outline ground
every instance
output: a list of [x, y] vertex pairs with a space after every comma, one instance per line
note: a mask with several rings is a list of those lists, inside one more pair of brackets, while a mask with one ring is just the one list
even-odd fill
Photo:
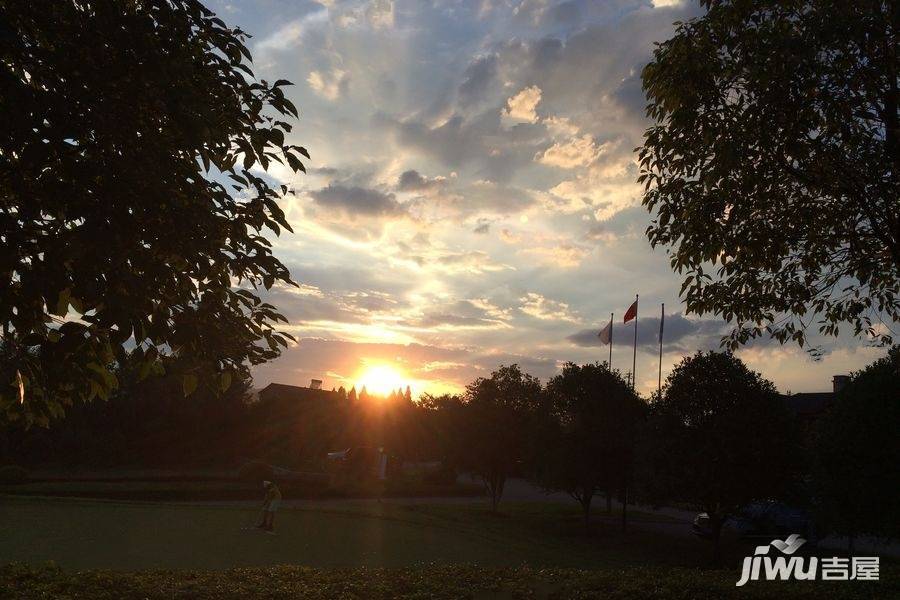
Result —
[[502, 503], [500, 515], [489, 514], [484, 500], [448, 499], [293, 501], [277, 514], [277, 536], [245, 529], [256, 521], [259, 512], [246, 503], [188, 504], [0, 496], [0, 598], [162, 598], [329, 597], [488, 598], [541, 597], [663, 598], [728, 597], [739, 592], [741, 597], [900, 597], [900, 574], [892, 562], [884, 561], [882, 582], [816, 582], [760, 583], [751, 588], [734, 588], [747, 547], [728, 546], [721, 568], [709, 569], [709, 545], [683, 533], [690, 525], [677, 516], [632, 510], [629, 531], [622, 533], [618, 515], [605, 515], [599, 505], [591, 536], [585, 536], [576, 503], [513, 493], [514, 500]]
[[[5, 498], [0, 526], [0, 563], [22, 561], [34, 564], [52, 561], [65, 568], [143, 569], [147, 568], [224, 569], [232, 567], [295, 564], [322, 567], [398, 567], [429, 563], [450, 564], [470, 563], [493, 566], [518, 566], [524, 564], [544, 566], [587, 567], [602, 564], [637, 564], [648, 558], [659, 564], [681, 564], [689, 556], [702, 564], [706, 547], [695, 540], [666, 536], [662, 545], [653, 532], [637, 531], [623, 536], [615, 519], [597, 521], [595, 539], [584, 538], [576, 506], [547, 503], [506, 503], [500, 515], [490, 515], [482, 503], [409, 504], [367, 501], [322, 503], [283, 508], [276, 517], [277, 536], [246, 529], [258, 520], [258, 510], [242, 506], [127, 503], [51, 498], [43, 499]], [[665, 518], [635, 513], [634, 518], [656, 522]]]

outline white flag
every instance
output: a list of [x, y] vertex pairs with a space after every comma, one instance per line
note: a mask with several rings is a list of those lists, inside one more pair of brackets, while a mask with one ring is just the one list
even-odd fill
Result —
[[612, 321], [602, 330], [599, 332], [598, 336], [601, 342], [605, 345], [611, 343]]

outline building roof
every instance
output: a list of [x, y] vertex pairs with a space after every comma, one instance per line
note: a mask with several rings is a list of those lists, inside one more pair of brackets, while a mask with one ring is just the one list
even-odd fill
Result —
[[812, 392], [810, 393], [798, 393], [787, 396], [783, 396], [787, 408], [796, 415], [815, 415], [824, 411], [830, 404], [836, 395], [832, 392]]
[[329, 400], [336, 396], [335, 392], [320, 389], [275, 383], [271, 383], [259, 391], [260, 399], [274, 398], [295, 401]]

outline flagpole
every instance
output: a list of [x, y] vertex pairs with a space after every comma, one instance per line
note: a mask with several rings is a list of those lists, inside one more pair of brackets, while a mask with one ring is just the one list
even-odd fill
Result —
[[661, 368], [662, 364], [663, 342], [663, 335], [664, 313], [664, 303], [662, 303], [661, 308], [661, 316], [659, 340], [659, 364], [658, 387], [658, 398], [662, 397], [661, 396]]
[[612, 358], [613, 336], [613, 316], [615, 315], [611, 312], [610, 325], [610, 337], [609, 362], [608, 366], [611, 373], [612, 371]]
[[638, 313], [638, 307], [639, 295], [636, 294], [635, 307], [634, 339], [633, 354], [632, 382], [632, 389], [635, 390], [636, 372], [636, 349], [637, 335]]

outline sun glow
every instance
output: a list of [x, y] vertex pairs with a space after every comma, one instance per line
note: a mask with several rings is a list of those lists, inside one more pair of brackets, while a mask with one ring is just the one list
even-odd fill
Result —
[[357, 378], [356, 386], [359, 391], [364, 386], [367, 391], [371, 393], [385, 396], [390, 394], [393, 390], [404, 389], [408, 385], [408, 381], [399, 370], [392, 366], [384, 364], [367, 365]]

